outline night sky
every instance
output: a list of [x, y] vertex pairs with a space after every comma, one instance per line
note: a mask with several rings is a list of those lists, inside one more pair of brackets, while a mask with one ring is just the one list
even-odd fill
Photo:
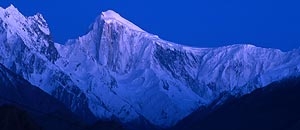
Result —
[[84, 34], [88, 31], [89, 25], [93, 23], [96, 17], [103, 11], [110, 9], [114, 10], [122, 16], [148, 32], [158, 35], [163, 39], [181, 44], [198, 47], [215, 47], [232, 44], [253, 44], [257, 46], [272, 48], [278, 48], [285, 51], [291, 50], [300, 46], [300, 1], [298, 0], [213, 0], [152, 0], [150, 1], [142, 0], [58, 0], [1, 0], [0, 5], [5, 8], [11, 4], [18, 8], [20, 12], [27, 16], [32, 15], [38, 12], [42, 13], [49, 25], [54, 40], [59, 43], [63, 43], [68, 39], [76, 38]]

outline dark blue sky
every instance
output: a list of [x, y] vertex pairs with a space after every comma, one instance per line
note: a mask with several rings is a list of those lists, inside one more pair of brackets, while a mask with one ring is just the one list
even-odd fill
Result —
[[92, 24], [97, 16], [103, 11], [110, 9], [114, 10], [130, 21], [137, 25], [146, 31], [158, 35], [163, 39], [182, 44], [199, 47], [214, 47], [231, 44], [238, 44], [248, 43], [264, 47], [279, 48], [285, 51], [300, 47], [300, 1], [294, 0], [209, 0], [153, 0], [149, 1], [143, 0], [75, 0], [35, 0], [31, 1], [23, 0], [2, 0], [0, 4], [3, 8], [12, 3], [25, 15], [32, 15], [38, 12], [42, 13], [49, 24], [54, 40], [60, 43], [64, 43], [67, 39], [76, 38], [86, 33], [90, 24]]

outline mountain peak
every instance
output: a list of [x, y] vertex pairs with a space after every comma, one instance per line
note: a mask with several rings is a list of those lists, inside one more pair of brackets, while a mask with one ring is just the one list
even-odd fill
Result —
[[42, 14], [38, 13], [36, 14], [35, 15], [30, 17], [31, 19], [35, 21], [38, 25], [38, 26], [42, 32], [46, 34], [46, 35], [50, 35], [50, 31], [48, 27], [48, 25]]
[[5, 13], [6, 16], [13, 15], [21, 15], [21, 14], [17, 8], [15, 7], [13, 7], [15, 6], [11, 4], [11, 5], [5, 8], [1, 7], [0, 8], [0, 16], [1, 14], [4, 15]]
[[21, 14], [17, 8], [13, 5], [12, 4], [6, 8], [5, 11], [6, 11], [12, 14]]
[[112, 10], [107, 10], [109, 11], [102, 12], [101, 17], [105, 22], [109, 23], [113, 22], [117, 22], [123, 25], [124, 25], [129, 28], [133, 30], [139, 31], [142, 32], [146, 32], [143, 30], [142, 29], [131, 22], [127, 20], [114, 11]]
[[11, 4], [5, 9], [12, 10], [19, 10], [12, 4]]

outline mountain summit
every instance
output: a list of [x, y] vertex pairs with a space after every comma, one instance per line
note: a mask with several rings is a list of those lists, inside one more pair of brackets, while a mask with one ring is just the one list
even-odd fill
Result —
[[129, 28], [137, 31], [144, 32], [143, 30], [129, 21], [120, 16], [120, 15], [112, 10], [109, 10], [105, 12], [102, 12], [101, 18], [107, 22], [118, 22], [122, 24], [127, 26]]
[[113, 11], [105, 11], [97, 18], [90, 31], [77, 39], [69, 40], [65, 45], [54, 43], [50, 36], [50, 32], [45, 21], [40, 15], [25, 17], [10, 7], [6, 9], [0, 9], [0, 63], [10, 70], [59, 100], [80, 117], [92, 122], [98, 119], [116, 119], [124, 123], [132, 123], [136, 124], [146, 122], [154, 126], [166, 128], [174, 125], [180, 120], [201, 107], [205, 107], [215, 102], [221, 103], [226, 99], [226, 95], [241, 96], [279, 80], [300, 74], [300, 54], [299, 50], [284, 52], [277, 49], [262, 48], [251, 45], [234, 45], [216, 48], [193, 48], [173, 43], [160, 39], [156, 36], [146, 32], [122, 17]]

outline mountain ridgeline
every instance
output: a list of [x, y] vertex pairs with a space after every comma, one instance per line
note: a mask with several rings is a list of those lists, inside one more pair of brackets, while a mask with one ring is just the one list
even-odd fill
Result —
[[299, 110], [300, 108], [300, 104], [298, 100], [300, 97], [300, 77], [290, 77], [290, 78], [275, 82], [263, 88], [256, 89], [251, 93], [238, 98], [231, 98], [229, 99], [221, 105], [214, 109], [210, 107], [200, 109], [187, 117], [181, 121], [175, 126], [170, 129], [174, 130], [182, 130], [186, 129], [191, 130], [218, 130], [222, 129], [227, 130], [292, 130], [300, 130], [300, 114]]
[[[54, 98], [62, 104], [77, 117], [89, 125], [101, 120], [117, 120], [130, 129], [145, 127], [154, 128], [169, 128], [200, 108], [204, 108], [215, 104], [216, 108], [226, 102], [229, 97], [240, 97], [266, 85], [289, 77], [300, 76], [300, 50], [296, 49], [288, 52], [283, 52], [277, 49], [262, 48], [251, 45], [233, 45], [216, 48], [194, 48], [181, 45], [160, 39], [158, 36], [148, 33], [111, 10], [104, 12], [95, 20], [88, 33], [76, 39], [69, 40], [64, 44], [55, 43], [51, 37], [50, 30], [41, 13], [28, 17], [23, 16], [13, 5], [6, 8], [0, 8], [0, 63], [12, 73], [19, 76], [28, 82]], [[0, 84], [10, 84], [6, 79]]]

